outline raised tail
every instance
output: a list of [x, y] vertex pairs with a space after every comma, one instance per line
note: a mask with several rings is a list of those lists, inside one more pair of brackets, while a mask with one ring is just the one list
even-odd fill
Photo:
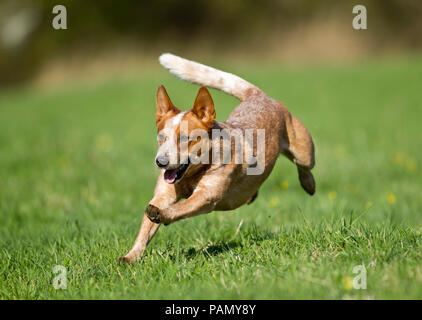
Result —
[[160, 63], [174, 75], [179, 78], [186, 81], [213, 88], [220, 90], [237, 98], [242, 101], [246, 99], [247, 96], [254, 92], [261, 91], [256, 87], [238, 76], [225, 72], [221, 71], [205, 65], [179, 57], [169, 53], [164, 53], [159, 58]]

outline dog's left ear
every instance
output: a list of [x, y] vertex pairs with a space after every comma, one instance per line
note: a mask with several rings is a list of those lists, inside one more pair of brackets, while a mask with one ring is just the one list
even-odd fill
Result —
[[169, 112], [172, 111], [176, 110], [176, 107], [174, 106], [163, 85], [160, 85], [158, 88], [156, 98], [157, 111], [156, 112], [156, 118], [157, 124], [163, 116]]
[[198, 92], [196, 99], [192, 108], [191, 112], [197, 116], [197, 118], [201, 120], [208, 128], [212, 128], [216, 115], [212, 98], [208, 91], [205, 87], [201, 87]]

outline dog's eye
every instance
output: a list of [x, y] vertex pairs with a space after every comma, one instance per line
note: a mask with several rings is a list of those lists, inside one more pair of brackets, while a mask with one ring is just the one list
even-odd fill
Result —
[[186, 142], [189, 141], [189, 137], [184, 135], [181, 135], [180, 138], [181, 143], [182, 142]]
[[165, 140], [165, 136], [162, 134], [158, 134], [157, 138], [159, 139], [157, 140], [161, 142]]

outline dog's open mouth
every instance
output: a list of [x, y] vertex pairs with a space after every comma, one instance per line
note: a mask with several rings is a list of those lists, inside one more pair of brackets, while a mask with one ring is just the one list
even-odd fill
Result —
[[168, 169], [165, 170], [164, 175], [164, 179], [166, 183], [172, 184], [174, 183], [181, 178], [186, 171], [189, 166], [189, 161], [188, 163], [180, 165], [178, 168], [170, 170]]

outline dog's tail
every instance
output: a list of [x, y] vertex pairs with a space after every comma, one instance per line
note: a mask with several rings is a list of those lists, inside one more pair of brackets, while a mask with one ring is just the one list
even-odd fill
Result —
[[261, 92], [258, 88], [241, 78], [235, 75], [215, 69], [211, 67], [203, 65], [199, 63], [182, 58], [169, 53], [164, 53], [159, 58], [160, 63], [174, 75], [179, 78], [186, 81], [213, 88], [220, 90], [237, 98], [243, 102], [246, 98], [246, 97], [255, 92]]

